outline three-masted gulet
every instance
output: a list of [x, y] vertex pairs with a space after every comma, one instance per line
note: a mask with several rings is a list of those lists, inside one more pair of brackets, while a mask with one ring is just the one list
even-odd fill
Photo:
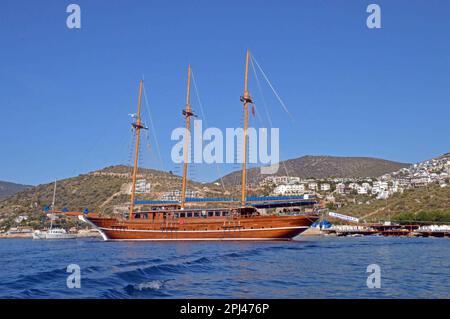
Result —
[[[248, 107], [253, 103], [248, 90], [248, 75], [250, 56], [251, 52], [247, 51], [245, 63], [244, 92], [240, 100], [243, 104], [244, 113], [242, 180], [241, 198], [207, 198], [195, 199], [186, 197], [188, 158], [190, 134], [190, 118], [194, 115], [191, 108], [190, 99], [191, 66], [188, 67], [186, 103], [183, 113], [186, 125], [183, 171], [180, 201], [138, 201], [135, 196], [136, 176], [139, 152], [139, 138], [140, 130], [145, 128], [142, 124], [140, 116], [140, 108], [143, 82], [141, 80], [139, 88], [138, 109], [135, 122], [133, 126], [136, 140], [129, 213], [128, 218], [111, 218], [92, 213], [79, 215], [80, 219], [90, 224], [97, 229], [105, 240], [146, 240], [150, 241], [199, 240], [289, 240], [306, 230], [319, 216], [314, 213], [301, 213], [293, 209], [302, 206], [315, 204], [315, 200], [301, 196], [259, 197], [249, 197], [246, 192], [248, 128]], [[267, 209], [284, 208], [285, 214], [264, 214]]]

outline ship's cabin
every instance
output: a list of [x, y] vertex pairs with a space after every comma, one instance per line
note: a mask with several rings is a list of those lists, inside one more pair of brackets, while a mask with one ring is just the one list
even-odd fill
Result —
[[260, 215], [258, 211], [253, 207], [227, 208], [192, 208], [182, 209], [179, 207], [160, 207], [157, 208], [153, 207], [141, 207], [140, 210], [134, 213], [134, 219], [159, 220], [164, 220], [168, 218], [182, 219], [189, 218], [187, 219], [196, 218], [206, 218], [210, 219], [219, 218], [231, 218], [236, 217], [246, 218]]

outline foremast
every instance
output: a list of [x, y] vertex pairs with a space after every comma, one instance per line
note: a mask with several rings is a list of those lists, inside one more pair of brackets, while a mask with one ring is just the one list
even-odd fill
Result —
[[191, 72], [191, 67], [192, 66], [188, 65], [187, 89], [186, 96], [186, 104], [185, 108], [182, 113], [185, 118], [185, 134], [184, 157], [183, 169], [182, 186], [180, 205], [183, 210], [185, 206], [186, 197], [187, 179], [187, 174], [188, 166], [190, 151], [189, 147], [190, 145], [190, 117], [195, 116], [192, 111], [190, 103], [190, 94]]
[[246, 205], [246, 200], [247, 192], [246, 188], [247, 180], [246, 182], [247, 176], [247, 172], [246, 168], [247, 160], [247, 146], [248, 138], [247, 134], [248, 126], [248, 105], [253, 102], [249, 94], [248, 89], [248, 74], [249, 66], [250, 52], [251, 51], [247, 50], [246, 59], [245, 71], [244, 84], [244, 92], [243, 96], [241, 96], [240, 100], [243, 104], [244, 108], [244, 114], [243, 137], [243, 157], [242, 170], [241, 193], [241, 205], [244, 206]]
[[134, 161], [132, 177], [131, 194], [129, 213], [129, 218], [134, 219], [135, 194], [136, 188], [136, 180], [138, 165], [139, 150], [140, 136], [140, 130], [146, 127], [142, 125], [141, 118], [141, 103], [143, 84], [143, 80], [141, 80], [139, 86], [139, 92], [138, 99], [137, 112], [135, 116], [135, 122], [131, 124], [135, 132], [135, 140]]
[[52, 212], [50, 220], [51, 220], [50, 227], [51, 230], [53, 226], [53, 220], [55, 216], [55, 209], [56, 191], [56, 185], [57, 181], [55, 178], [53, 193], [52, 203], [51, 208], [51, 212]]

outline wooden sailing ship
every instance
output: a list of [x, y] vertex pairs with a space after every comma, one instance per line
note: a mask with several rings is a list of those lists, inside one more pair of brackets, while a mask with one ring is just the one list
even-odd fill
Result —
[[[248, 197], [246, 191], [246, 178], [248, 111], [249, 106], [252, 102], [248, 89], [248, 74], [250, 53], [247, 52], [246, 59], [244, 89], [244, 93], [241, 99], [244, 109], [242, 182], [241, 196], [240, 200], [232, 198], [210, 198], [198, 199], [186, 198], [188, 152], [189, 134], [186, 133], [181, 197], [180, 201], [137, 201], [135, 196], [139, 149], [140, 131], [145, 128], [141, 121], [141, 101], [143, 82], [140, 82], [136, 121], [132, 124], [136, 138], [129, 213], [127, 218], [113, 218], [103, 217], [95, 213], [79, 214], [79, 218], [95, 227], [101, 234], [104, 240], [254, 240], [289, 240], [306, 230], [319, 217], [313, 213], [290, 213], [282, 215], [268, 215], [260, 213], [262, 209], [286, 207], [290, 208], [305, 205], [311, 205], [315, 203], [313, 199], [308, 199], [301, 196], [265, 197]], [[190, 104], [190, 92], [191, 70], [189, 65], [188, 72], [186, 103], [186, 107], [183, 111], [186, 123], [186, 132], [190, 131], [190, 118], [194, 116]]]

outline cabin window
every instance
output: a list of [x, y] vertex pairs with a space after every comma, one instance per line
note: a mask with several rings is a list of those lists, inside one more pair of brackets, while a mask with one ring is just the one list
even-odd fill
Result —
[[195, 214], [194, 212], [194, 217], [200, 217], [200, 213], [196, 212]]
[[186, 217], [186, 213], [180, 213], [179, 216], [181, 218], [185, 218]]
[[220, 217], [221, 216], [221, 212], [215, 212], [215, 216]]
[[223, 212], [223, 216], [229, 216], [230, 213], [227, 211], [225, 212]]
[[214, 212], [210, 211], [208, 213], [208, 217], [213, 217], [214, 216]]
[[190, 212], [191, 213], [187, 213], [187, 217], [192, 217], [192, 213]]

